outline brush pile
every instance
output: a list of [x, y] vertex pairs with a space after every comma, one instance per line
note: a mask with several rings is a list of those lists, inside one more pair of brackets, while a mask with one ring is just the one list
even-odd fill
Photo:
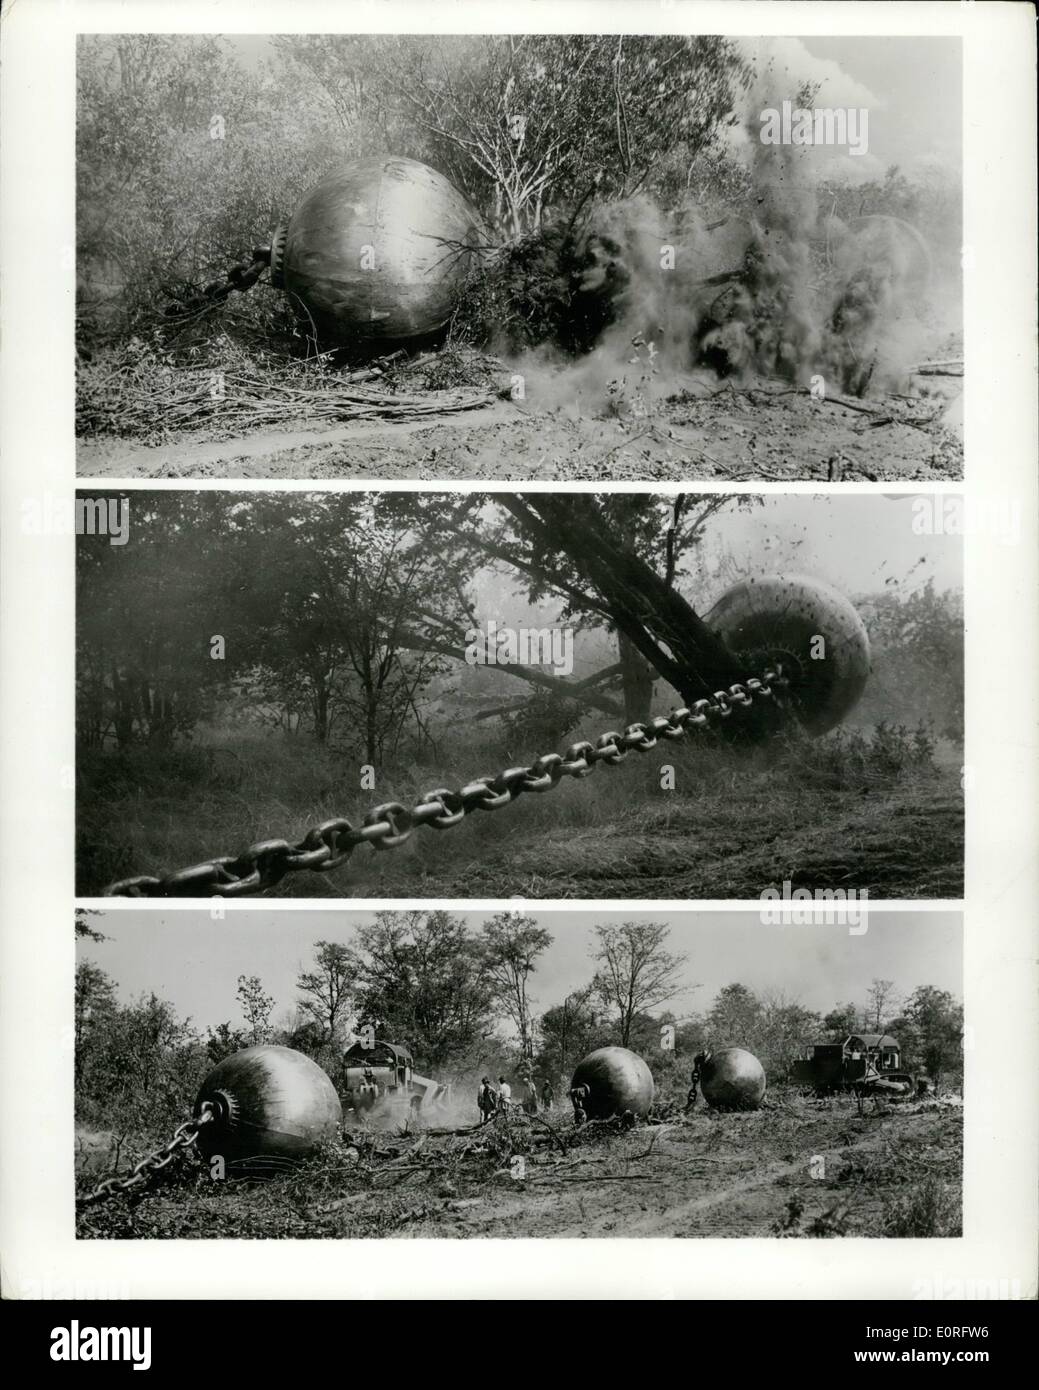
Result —
[[474, 409], [492, 402], [495, 394], [484, 378], [479, 384], [396, 390], [387, 383], [387, 369], [377, 363], [361, 371], [338, 372], [323, 358], [301, 361], [269, 354], [246, 353], [226, 339], [192, 351], [186, 363], [136, 338], [119, 348], [108, 350], [78, 365], [77, 435], [112, 435], [159, 443], [182, 431], [206, 432], [213, 439], [232, 437], [267, 427], [353, 420], [404, 420]]

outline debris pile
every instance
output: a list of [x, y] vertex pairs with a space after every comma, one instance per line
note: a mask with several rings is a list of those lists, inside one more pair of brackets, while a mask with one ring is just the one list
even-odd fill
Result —
[[136, 339], [123, 350], [105, 354], [79, 366], [76, 429], [78, 436], [103, 434], [159, 441], [179, 432], [206, 429], [211, 438], [233, 437], [266, 427], [318, 421], [406, 420], [470, 410], [490, 404], [497, 394], [489, 385], [415, 385], [410, 389], [395, 389], [386, 382], [389, 360], [377, 361], [362, 370], [343, 374], [329, 370], [322, 360], [308, 363], [273, 357], [248, 357], [231, 351], [222, 367], [179, 365]]

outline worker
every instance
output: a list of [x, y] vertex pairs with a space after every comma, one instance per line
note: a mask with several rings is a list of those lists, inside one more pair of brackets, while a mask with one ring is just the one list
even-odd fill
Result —
[[694, 1057], [694, 1064], [691, 1076], [691, 1087], [687, 1095], [685, 1113], [689, 1113], [695, 1108], [702, 1067], [705, 1063], [709, 1055], [707, 1052], [701, 1052]]
[[573, 1105], [575, 1126], [579, 1127], [587, 1121], [588, 1117], [584, 1106], [590, 1095], [590, 1089], [586, 1084], [571, 1089], [569, 1094]]
[[504, 1076], [499, 1076], [498, 1081], [499, 1085], [498, 1089], [497, 1098], [498, 1109], [503, 1112], [507, 1113], [511, 1104], [511, 1087], [507, 1082]]
[[526, 1095], [523, 1106], [525, 1113], [537, 1115], [539, 1107], [539, 1098], [537, 1085], [533, 1077], [529, 1076], [525, 1079]]
[[478, 1093], [478, 1105], [481, 1116], [481, 1124], [487, 1123], [491, 1118], [497, 1107], [497, 1095], [490, 1083], [488, 1077], [484, 1076], [481, 1081]]
[[541, 1088], [541, 1102], [544, 1109], [551, 1110], [554, 1104], [554, 1090], [550, 1079], [546, 1078], [542, 1083]]

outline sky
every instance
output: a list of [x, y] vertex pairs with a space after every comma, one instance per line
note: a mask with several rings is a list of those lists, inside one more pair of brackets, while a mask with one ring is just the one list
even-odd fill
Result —
[[710, 523], [714, 543], [727, 545], [747, 567], [747, 574], [763, 574], [795, 564], [798, 570], [825, 580], [849, 595], [877, 592], [894, 579], [910, 590], [919, 588], [931, 577], [939, 589], [962, 587], [962, 540], [959, 536], [919, 534], [921, 511], [912, 495], [890, 496], [873, 493], [849, 496], [828, 494], [767, 495], [762, 506], [746, 510], [729, 507]]
[[[839, 1002], [863, 1003], [872, 978], [892, 979], [902, 998], [924, 983], [962, 997], [962, 918], [958, 912], [867, 912], [865, 933], [852, 935], [847, 925], [764, 925], [756, 911], [611, 913], [600, 910], [531, 911], [554, 938], [533, 976], [534, 1012], [542, 1012], [587, 984], [594, 970], [589, 959], [596, 924], [636, 921], [666, 922], [671, 928], [669, 950], [690, 956], [680, 978], [687, 989], [669, 1004], [678, 1017], [707, 1009], [721, 988], [735, 981], [824, 1013]], [[373, 913], [321, 908], [316, 910], [273, 908], [228, 911], [224, 921], [212, 921], [206, 909], [117, 909], [87, 920], [109, 938], [101, 943], [79, 938], [76, 957], [95, 963], [114, 980], [122, 1003], [153, 990], [201, 1027], [240, 1019], [235, 999], [238, 975], [256, 975], [276, 1001], [275, 1020], [294, 1006], [296, 976], [310, 965], [316, 941], [350, 942], [356, 924], [372, 920]], [[456, 914], [474, 929], [494, 914], [468, 911]]]
[[[957, 534], [919, 534], [922, 512], [913, 494], [803, 494], [764, 495], [761, 505], [725, 508], [710, 520], [706, 545], [716, 553], [727, 551], [734, 556], [743, 578], [795, 572], [822, 580], [852, 599], [874, 594], [897, 584], [904, 595], [923, 587], [930, 578], [938, 591], [962, 589], [963, 541]], [[507, 579], [485, 570], [476, 579], [477, 610], [482, 620], [493, 618], [516, 625], [554, 617], [559, 606], [551, 597], [532, 607], [515, 588], [511, 573]], [[688, 576], [679, 574], [678, 587], [698, 612], [705, 615], [721, 595], [722, 584], [699, 592]], [[944, 513], [937, 513], [934, 531], [944, 526]]]
[[752, 89], [753, 97], [778, 101], [795, 98], [797, 88], [803, 80], [822, 83], [815, 103], [820, 107], [851, 107], [868, 110], [868, 153], [854, 157], [842, 150], [812, 149], [811, 164], [828, 177], [841, 170], [856, 180], [880, 177], [889, 165], [898, 164], [904, 172], [920, 172], [931, 164], [960, 173], [962, 154], [962, 42], [956, 37], [808, 37], [786, 37], [743, 42], [760, 69], [771, 56], [773, 74], [768, 83]]

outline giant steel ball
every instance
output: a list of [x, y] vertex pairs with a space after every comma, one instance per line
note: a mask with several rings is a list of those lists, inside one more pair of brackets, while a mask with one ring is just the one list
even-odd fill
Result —
[[644, 1060], [633, 1052], [620, 1046], [607, 1046], [590, 1053], [578, 1065], [573, 1074], [570, 1089], [587, 1085], [589, 1095], [582, 1105], [589, 1119], [606, 1119], [627, 1111], [643, 1118], [648, 1114], [654, 1097], [655, 1087], [651, 1072]]
[[730, 1047], [711, 1053], [701, 1068], [699, 1082], [701, 1091], [708, 1105], [718, 1110], [753, 1110], [758, 1108], [766, 1092], [766, 1079], [763, 1067], [754, 1055], [742, 1048]]
[[799, 722], [810, 734], [823, 734], [841, 722], [860, 699], [870, 673], [870, 648], [865, 626], [850, 601], [826, 583], [800, 574], [746, 579], [726, 591], [705, 617], [705, 622], [747, 666], [747, 675], [759, 676], [768, 666], [781, 665], [783, 675], [790, 680], [790, 698]]
[[240, 1169], [268, 1170], [275, 1165], [307, 1158], [321, 1143], [337, 1138], [342, 1121], [342, 1108], [334, 1085], [320, 1066], [306, 1055], [287, 1047], [262, 1045], [244, 1049], [225, 1058], [205, 1077], [195, 1102], [194, 1117], [199, 1118], [207, 1101], [216, 1118], [200, 1127], [198, 1150], [206, 1161], [217, 1155]]
[[286, 226], [278, 227], [271, 241], [271, 282], [293, 298], [304, 322], [312, 320], [322, 345], [328, 348], [419, 339], [434, 334], [446, 325], [455, 307], [461, 287], [488, 239], [477, 212], [445, 177], [422, 163], [405, 158], [383, 157], [336, 168], [308, 192]]

